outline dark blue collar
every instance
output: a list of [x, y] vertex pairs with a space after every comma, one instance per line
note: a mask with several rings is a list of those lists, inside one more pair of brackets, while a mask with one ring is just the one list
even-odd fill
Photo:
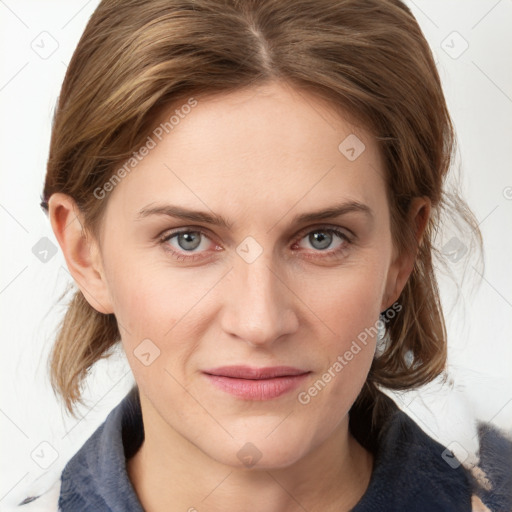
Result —
[[[377, 415], [373, 405], [356, 402], [350, 412], [350, 429], [360, 443], [374, 453], [374, 467], [368, 489], [352, 512], [435, 512], [471, 512], [471, 490], [468, 476], [462, 466], [454, 468], [446, 462], [442, 455], [445, 448], [425, 434], [406, 414], [399, 410], [392, 400], [382, 394], [379, 398], [380, 411]], [[126, 460], [136, 453], [143, 441], [144, 433], [138, 390], [134, 387], [66, 465], [62, 473], [59, 505], [61, 512], [79, 512], [83, 511], [108, 512], [118, 511], [131, 512], [144, 512], [126, 472]], [[376, 420], [372, 429], [372, 416]]]
[[401, 411], [391, 399], [382, 393], [378, 393], [378, 411], [374, 403], [356, 403], [350, 413], [350, 429], [356, 439], [374, 454], [374, 466], [368, 489], [351, 512], [395, 512], [399, 511], [414, 512], [471, 512], [472, 480], [467, 472], [455, 458], [448, 457], [446, 448], [427, 435], [408, 415]]
[[61, 476], [61, 488], [59, 502], [59, 510], [73, 512], [87, 511], [102, 512], [120, 511], [127, 512], [144, 512], [126, 472], [126, 459], [134, 455], [142, 443], [144, 434], [138, 390], [135, 386], [118, 405], [113, 409], [105, 420], [66, 465]]

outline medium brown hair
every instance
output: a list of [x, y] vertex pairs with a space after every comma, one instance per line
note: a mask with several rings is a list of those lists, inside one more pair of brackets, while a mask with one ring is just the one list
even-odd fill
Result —
[[[96, 237], [108, 197], [100, 201], [93, 192], [110, 180], [116, 169], [141, 147], [160, 115], [172, 105], [186, 104], [187, 99], [227, 93], [272, 81], [283, 81], [328, 102], [336, 112], [354, 118], [375, 137], [384, 160], [393, 242], [400, 251], [417, 249], [416, 264], [399, 299], [403, 310], [386, 324], [387, 346], [375, 359], [361, 396], [375, 399], [378, 386], [402, 390], [428, 383], [444, 370], [447, 351], [446, 330], [433, 263], [435, 234], [445, 215], [457, 216], [481, 247], [481, 235], [473, 215], [458, 194], [448, 194], [444, 183], [454, 154], [455, 135], [431, 51], [410, 9], [398, 0], [103, 0], [92, 15], [69, 64], [55, 113], [42, 205], [46, 210], [49, 197], [56, 191], [71, 195], [82, 212], [86, 229]], [[77, 290], [69, 304], [50, 357], [52, 388], [62, 396], [71, 414], [76, 402], [81, 402], [81, 386], [91, 367], [121, 340], [115, 316], [98, 313]], [[417, 245], [407, 218], [410, 201], [419, 195], [431, 199], [432, 211], [421, 245]]]

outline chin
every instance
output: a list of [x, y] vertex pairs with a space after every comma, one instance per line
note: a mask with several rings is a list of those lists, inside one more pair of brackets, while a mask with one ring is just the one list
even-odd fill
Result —
[[203, 451], [212, 458], [223, 464], [239, 469], [256, 470], [285, 468], [294, 464], [304, 456], [310, 443], [307, 439], [310, 430], [306, 428], [302, 430], [290, 428], [290, 425], [281, 425], [275, 421], [271, 422], [267, 421], [263, 429], [253, 427], [244, 431], [239, 431], [227, 445], [217, 444], [212, 451], [212, 446], [204, 446]]

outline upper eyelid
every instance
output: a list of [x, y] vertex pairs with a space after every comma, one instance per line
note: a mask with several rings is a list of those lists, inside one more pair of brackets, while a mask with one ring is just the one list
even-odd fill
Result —
[[356, 236], [350, 229], [340, 226], [336, 226], [327, 224], [317, 225], [319, 226], [308, 227], [301, 230], [294, 236], [303, 236], [312, 232], [324, 230], [327, 231], [339, 231], [343, 232], [346, 231], [351, 235], [346, 236], [352, 238]]

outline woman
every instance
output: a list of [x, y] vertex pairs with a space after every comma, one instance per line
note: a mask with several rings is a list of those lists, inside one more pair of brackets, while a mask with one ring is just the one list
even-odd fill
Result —
[[207, 511], [378, 510], [464, 511], [482, 505], [483, 490], [460, 464], [447, 463], [446, 449], [429, 437], [383, 393], [382, 389], [412, 389], [440, 375], [446, 363], [446, 333], [433, 267], [433, 238], [450, 201], [479, 243], [478, 225], [459, 197], [450, 198], [443, 188], [454, 147], [453, 129], [431, 52], [410, 10], [397, 0], [122, 0], [103, 0], [91, 18], [68, 67], [54, 121], [43, 203], [78, 289], [69, 306], [51, 355], [51, 379], [71, 413], [80, 398], [80, 387], [91, 366], [121, 342], [137, 384], [68, 463], [52, 495], [60, 510]]

